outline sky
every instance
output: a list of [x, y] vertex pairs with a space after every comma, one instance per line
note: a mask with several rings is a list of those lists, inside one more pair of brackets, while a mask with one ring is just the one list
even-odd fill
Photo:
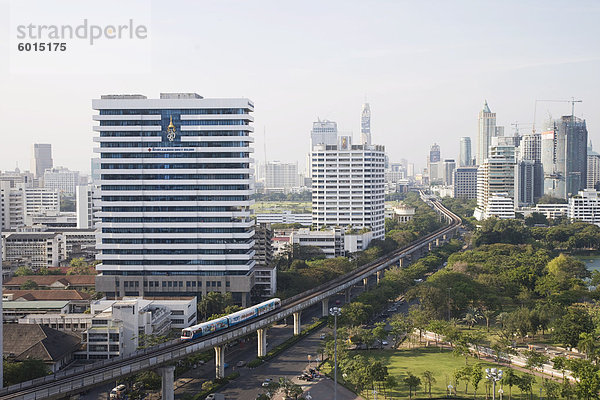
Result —
[[[70, 1], [46, 1], [53, 6], [42, 14], [30, 14], [34, 23], [52, 23], [53, 19], [112, 18], [139, 18], [148, 21], [148, 37], [143, 46], [123, 55], [123, 48], [105, 46], [91, 47], [105, 64], [99, 64], [84, 53], [71, 52], [61, 70], [52, 69], [42, 54], [30, 54], [33, 72], [12, 60], [16, 43], [10, 12], [18, 0], [0, 0], [0, 123], [0, 170], [29, 169], [32, 143], [52, 143], [54, 164], [88, 172], [94, 146], [91, 100], [105, 94], [138, 93], [157, 98], [160, 92], [195, 92], [205, 97], [247, 97], [255, 102], [255, 159], [263, 161], [266, 136], [266, 159], [295, 162], [304, 170], [312, 123], [319, 118], [336, 121], [340, 130], [359, 136], [361, 107], [365, 99], [371, 104], [373, 143], [384, 145], [391, 161], [406, 159], [422, 169], [430, 144], [440, 143], [443, 158], [458, 158], [459, 137], [470, 136], [475, 150], [478, 113], [486, 99], [509, 135], [515, 130], [512, 124], [519, 122], [521, 134], [531, 130], [536, 99], [580, 99], [574, 114], [586, 118], [590, 140], [600, 145], [600, 1], [382, 1], [284, 1], [184, 0], [164, 1], [134, 1], [135, 8], [107, 3], [101, 13], [95, 10], [104, 2], [80, 0], [75, 8]], [[538, 131], [550, 114], [555, 117], [571, 113], [570, 103], [537, 103]], [[130, 60], [141, 49], [148, 53]]]

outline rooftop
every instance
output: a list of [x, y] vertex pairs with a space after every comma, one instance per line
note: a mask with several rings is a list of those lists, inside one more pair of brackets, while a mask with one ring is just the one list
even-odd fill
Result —
[[13, 356], [16, 360], [39, 359], [48, 362], [56, 362], [79, 348], [81, 340], [76, 336], [41, 325], [35, 324], [6, 324], [3, 326], [4, 342], [4, 350], [3, 354], [6, 356]]

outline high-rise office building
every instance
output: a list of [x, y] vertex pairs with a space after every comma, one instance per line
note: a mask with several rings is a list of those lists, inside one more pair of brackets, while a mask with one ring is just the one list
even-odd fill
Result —
[[519, 207], [533, 205], [537, 199], [536, 200], [535, 193], [536, 174], [535, 167], [536, 165], [534, 161], [530, 160], [521, 160], [516, 162], [515, 177], [515, 205]]
[[379, 145], [352, 145], [351, 136], [339, 136], [336, 145], [319, 144], [312, 147], [312, 203], [313, 225], [317, 227], [329, 226], [336, 227], [369, 228], [373, 233], [373, 239], [383, 239], [385, 234], [384, 217], [384, 193], [385, 185], [384, 178], [385, 148]]
[[361, 144], [371, 145], [371, 112], [369, 103], [364, 103], [362, 108], [361, 117]]
[[161, 93], [160, 98], [149, 99], [141, 95], [108, 95], [92, 101], [93, 109], [100, 112], [92, 118], [100, 123], [94, 129], [101, 159], [99, 230], [97, 239], [100, 263], [97, 267], [96, 289], [111, 298], [126, 296], [200, 296], [212, 291], [231, 292], [236, 304], [247, 305], [254, 280], [254, 223], [250, 216], [251, 194], [251, 140], [253, 102], [244, 98], [204, 98], [194, 93]]
[[470, 166], [468, 167], [459, 167], [455, 169], [454, 174], [454, 198], [477, 199], [477, 166]]
[[472, 164], [471, 141], [471, 137], [462, 137], [460, 140], [459, 164], [460, 167], [470, 166]]
[[600, 154], [593, 150], [591, 140], [587, 152], [587, 183], [586, 188], [591, 189], [595, 189], [600, 183]]
[[496, 121], [496, 113], [491, 112], [491, 111], [486, 100], [483, 108], [479, 113], [479, 119], [478, 117], [479, 126], [477, 140], [476, 164], [481, 166], [488, 156], [489, 148], [491, 144], [491, 138], [497, 136]]
[[31, 170], [35, 175], [36, 178], [43, 178], [45, 170], [53, 167], [52, 151], [51, 144], [33, 144], [33, 151], [31, 163]]
[[441, 151], [440, 146], [436, 143], [434, 143], [430, 148], [428, 161], [429, 163], [433, 163], [440, 162], [441, 160]]
[[542, 158], [544, 173], [544, 192], [550, 196], [566, 199], [584, 189], [587, 184], [587, 141], [588, 135], [585, 121], [569, 114], [557, 120], [549, 130], [542, 133]]
[[445, 159], [443, 163], [443, 176], [444, 184], [447, 185], [453, 185], [454, 183], [454, 172], [456, 168], [456, 163], [454, 159]]
[[265, 169], [265, 189], [274, 189], [284, 191], [291, 189], [291, 188], [300, 186], [299, 183], [298, 167], [297, 163], [284, 163], [277, 161], [267, 162]]

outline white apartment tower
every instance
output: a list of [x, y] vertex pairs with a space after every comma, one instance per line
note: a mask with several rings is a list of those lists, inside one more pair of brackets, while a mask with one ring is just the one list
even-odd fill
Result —
[[568, 199], [567, 217], [571, 220], [590, 223], [600, 226], [600, 203], [599, 192], [593, 189], [585, 189]]
[[385, 233], [384, 222], [384, 181], [385, 151], [384, 146], [376, 145], [352, 145], [351, 136], [339, 136], [336, 144], [318, 144], [313, 147], [311, 158], [312, 162], [312, 204], [313, 226], [368, 228], [372, 230], [374, 239], [383, 239]]
[[109, 95], [93, 100], [92, 107], [99, 112], [92, 118], [100, 124], [94, 127], [101, 162], [99, 232], [97, 238], [98, 258], [96, 289], [111, 298], [126, 296], [200, 296], [212, 291], [231, 292], [235, 303], [246, 306], [254, 281], [254, 222], [250, 217], [251, 196], [253, 192], [251, 170], [253, 102], [245, 98], [206, 98], [194, 93], [161, 93], [160, 98], [150, 99], [142, 95]]
[[267, 162], [265, 168], [265, 189], [276, 189], [286, 191], [294, 187], [299, 187], [299, 182], [298, 167], [297, 163], [285, 163], [277, 161]]

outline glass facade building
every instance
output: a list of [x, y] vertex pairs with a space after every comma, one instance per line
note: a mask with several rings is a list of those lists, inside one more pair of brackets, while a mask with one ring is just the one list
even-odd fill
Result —
[[251, 196], [253, 192], [251, 170], [253, 103], [247, 99], [206, 99], [194, 93], [163, 93], [158, 100], [139, 95], [107, 95], [93, 101], [93, 109], [99, 111], [92, 119], [97, 122], [94, 141], [99, 145], [95, 150], [100, 156], [100, 211], [97, 215], [100, 220], [97, 244], [99, 250], [96, 287], [110, 298], [126, 296], [201, 296], [211, 291], [231, 292], [236, 303], [246, 305], [253, 285], [254, 223], [250, 216]]

